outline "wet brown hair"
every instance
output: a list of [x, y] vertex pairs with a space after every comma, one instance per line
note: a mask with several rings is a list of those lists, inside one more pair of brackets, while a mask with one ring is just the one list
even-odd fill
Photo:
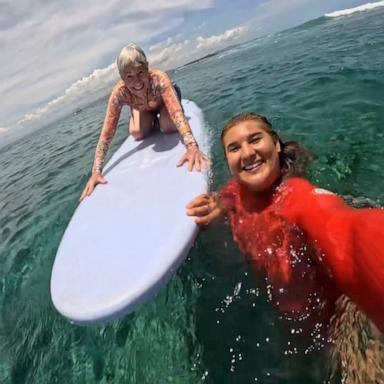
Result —
[[280, 167], [284, 174], [284, 178], [298, 176], [303, 176], [306, 172], [308, 165], [312, 158], [311, 152], [306, 148], [297, 142], [295, 141], [289, 141], [283, 142], [275, 130], [274, 130], [272, 125], [266, 117], [262, 115], [254, 113], [243, 113], [235, 116], [228, 121], [221, 132], [221, 142], [223, 143], [224, 136], [230, 129], [239, 124], [246, 121], [254, 121], [260, 123], [264, 129], [272, 138], [275, 143], [279, 142], [281, 147], [281, 152], [279, 153]]

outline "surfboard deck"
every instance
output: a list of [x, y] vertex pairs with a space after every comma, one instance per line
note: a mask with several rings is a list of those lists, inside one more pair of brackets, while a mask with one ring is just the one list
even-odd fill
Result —
[[[158, 131], [139, 143], [128, 137], [104, 168], [104, 175], [109, 184], [97, 186], [92, 195], [84, 200], [77, 208], [65, 232], [57, 252], [51, 275], [51, 295], [53, 303], [57, 310], [70, 321], [80, 324], [103, 324], [136, 310], [138, 306], [150, 298], [164, 286], [186, 257], [198, 232], [197, 226], [185, 213], [185, 205], [197, 195], [206, 192], [208, 188], [207, 172], [188, 172], [186, 165], [177, 169], [176, 165], [185, 151], [178, 134], [163, 134]], [[202, 112], [195, 103], [183, 99], [182, 104], [194, 134], [203, 150], [207, 151], [207, 143]]]

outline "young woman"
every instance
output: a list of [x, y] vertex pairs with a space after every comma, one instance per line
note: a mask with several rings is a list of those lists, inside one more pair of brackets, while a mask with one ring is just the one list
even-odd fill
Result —
[[308, 154], [297, 142], [282, 142], [264, 115], [246, 114], [234, 117], [223, 129], [221, 138], [229, 168], [234, 178], [218, 193], [204, 194], [194, 199], [187, 207], [187, 214], [195, 217], [196, 224], [205, 225], [226, 213], [229, 217], [233, 236], [242, 251], [247, 254], [255, 268], [264, 274], [273, 302], [287, 319], [306, 319], [310, 317], [321, 327], [327, 327], [335, 309], [335, 302], [341, 294], [348, 296], [374, 323], [380, 331], [384, 331], [384, 249], [382, 241], [384, 237], [384, 211], [380, 209], [354, 209], [346, 205], [340, 197], [328, 191], [317, 188], [301, 177]]
[[108, 149], [114, 136], [123, 105], [129, 106], [131, 111], [131, 117], [128, 130], [135, 140], [143, 140], [157, 125], [163, 133], [179, 132], [186, 148], [186, 153], [178, 162], [177, 167], [187, 163], [190, 171], [194, 168], [199, 171], [207, 165], [207, 158], [200, 150], [186, 118], [177, 93], [168, 75], [163, 71], [148, 67], [148, 63], [145, 55], [141, 48], [132, 43], [122, 49], [117, 59], [117, 65], [121, 79], [114, 88], [110, 96], [103, 126], [97, 146], [91, 176], [81, 196], [80, 200], [91, 194], [97, 184], [103, 184], [107, 182], [102, 175], [102, 169]]

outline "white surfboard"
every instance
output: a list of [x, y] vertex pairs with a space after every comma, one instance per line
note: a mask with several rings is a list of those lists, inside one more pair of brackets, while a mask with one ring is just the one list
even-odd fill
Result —
[[[129, 137], [113, 156], [103, 170], [109, 184], [97, 186], [93, 194], [82, 202], [75, 212], [64, 234], [54, 262], [51, 279], [51, 295], [53, 303], [57, 310], [70, 321], [81, 324], [99, 324], [118, 318], [133, 311], [142, 303], [153, 296], [169, 279], [186, 257], [198, 232], [197, 226], [185, 212], [185, 206], [194, 197], [207, 191], [208, 181], [206, 172], [188, 172], [186, 165], [176, 168], [177, 163], [185, 151], [178, 134], [167, 135], [157, 132], [139, 143]], [[203, 149], [207, 150], [202, 111], [193, 102], [182, 100], [185, 112], [195, 136]]]

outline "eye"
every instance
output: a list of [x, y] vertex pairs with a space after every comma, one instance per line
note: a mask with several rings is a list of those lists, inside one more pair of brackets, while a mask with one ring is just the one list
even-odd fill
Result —
[[251, 138], [249, 142], [252, 144], [254, 144], [258, 143], [261, 139], [261, 137], [259, 136], [255, 136]]
[[236, 145], [231, 145], [227, 148], [227, 152], [237, 152], [239, 150], [240, 146]]

